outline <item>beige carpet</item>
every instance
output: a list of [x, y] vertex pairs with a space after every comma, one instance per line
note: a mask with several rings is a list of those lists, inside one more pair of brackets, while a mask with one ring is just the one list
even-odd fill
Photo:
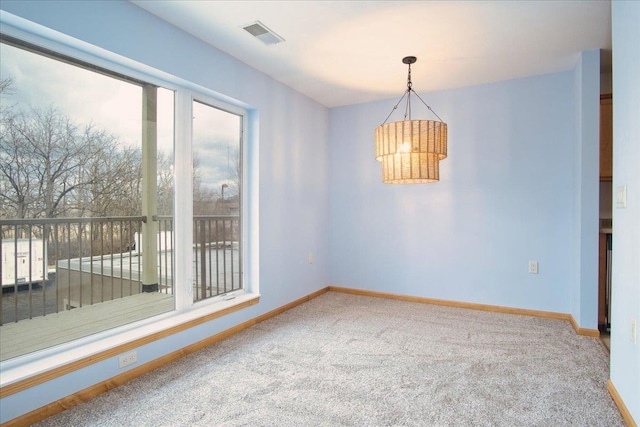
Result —
[[568, 322], [428, 305], [329, 292], [286, 313], [257, 325], [220, 343], [160, 369], [40, 423], [46, 426], [462, 426], [624, 426], [622, 418], [607, 392], [608, 358], [597, 339], [577, 336]]

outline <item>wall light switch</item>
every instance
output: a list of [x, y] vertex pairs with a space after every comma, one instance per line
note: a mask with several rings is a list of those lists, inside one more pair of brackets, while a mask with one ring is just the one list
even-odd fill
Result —
[[615, 196], [616, 204], [616, 208], [626, 208], [627, 206], [627, 187], [628, 186], [625, 185], [616, 187], [616, 198]]
[[308, 255], [308, 262], [309, 264], [313, 264], [314, 260], [314, 256], [313, 253], [310, 252]]
[[532, 274], [538, 274], [538, 262], [536, 261], [529, 261], [529, 273]]

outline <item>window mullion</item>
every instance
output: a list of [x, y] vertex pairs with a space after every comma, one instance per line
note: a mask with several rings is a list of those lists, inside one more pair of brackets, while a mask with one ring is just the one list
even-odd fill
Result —
[[175, 254], [182, 254], [174, 257], [174, 266], [175, 270], [174, 281], [176, 309], [180, 311], [189, 309], [193, 302], [193, 274], [192, 269], [193, 255], [192, 238], [193, 234], [192, 207], [193, 203], [192, 190], [192, 150], [191, 146], [192, 124], [192, 97], [190, 91], [178, 89], [175, 96], [175, 133], [174, 156], [175, 161], [174, 186], [176, 190], [174, 194], [174, 216]]

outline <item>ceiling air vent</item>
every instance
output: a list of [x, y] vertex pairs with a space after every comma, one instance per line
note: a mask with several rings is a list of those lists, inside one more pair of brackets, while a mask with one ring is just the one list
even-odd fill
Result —
[[280, 43], [284, 41], [284, 39], [266, 27], [265, 25], [258, 21], [256, 21], [253, 23], [245, 26], [242, 28], [262, 42], [266, 45], [270, 45]]

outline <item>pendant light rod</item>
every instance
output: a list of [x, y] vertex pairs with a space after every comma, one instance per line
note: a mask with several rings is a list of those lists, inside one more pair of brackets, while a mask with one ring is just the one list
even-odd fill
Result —
[[416, 96], [428, 109], [430, 111], [437, 117], [440, 122], [444, 122], [443, 121], [437, 113], [427, 104], [426, 103], [416, 92], [412, 90], [412, 91]]
[[387, 120], [390, 118], [393, 113], [398, 107], [409, 91], [405, 91], [400, 99], [395, 105], [382, 124], [382, 125], [386, 124]]
[[402, 59], [403, 63], [408, 65], [407, 88], [398, 102], [394, 106], [391, 111], [382, 124], [385, 125], [393, 113], [398, 107], [405, 97], [407, 97], [404, 119], [406, 120], [408, 115], [410, 121], [411, 119], [411, 106], [410, 101], [411, 93], [415, 94], [415, 95], [427, 108], [430, 111], [437, 117], [440, 122], [443, 122], [439, 115], [422, 99], [412, 87], [411, 74], [411, 64], [417, 62], [417, 58], [414, 56], [407, 56]]
[[411, 73], [411, 65], [417, 61], [417, 57], [410, 56], [403, 58], [403, 63], [408, 65], [407, 89], [406, 91], [407, 95], [407, 101], [405, 109], [404, 120], [411, 119], [411, 105], [410, 100], [412, 88]]

